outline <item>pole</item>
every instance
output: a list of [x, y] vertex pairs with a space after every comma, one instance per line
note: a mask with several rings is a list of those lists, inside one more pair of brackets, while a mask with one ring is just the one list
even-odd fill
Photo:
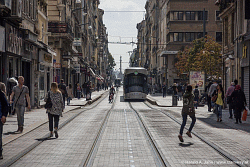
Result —
[[120, 76], [122, 73], [122, 56], [120, 56]]
[[205, 39], [206, 29], [206, 19], [205, 15], [206, 11], [205, 13], [205, 9], [204, 7], [203, 14], [203, 36]]

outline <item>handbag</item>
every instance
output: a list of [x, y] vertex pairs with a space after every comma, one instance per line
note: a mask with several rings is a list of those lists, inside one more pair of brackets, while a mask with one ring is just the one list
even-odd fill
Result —
[[24, 88], [22, 88], [22, 90], [20, 94], [19, 93], [19, 97], [18, 97], [14, 106], [14, 108], [12, 112], [12, 115], [15, 115], [16, 109], [16, 105], [22, 93]]
[[248, 108], [246, 106], [245, 108], [242, 115], [242, 121], [246, 121], [248, 112]]
[[216, 102], [217, 98], [217, 95], [214, 95], [211, 100], [213, 101], [211, 102]]
[[48, 92], [48, 98], [45, 105], [45, 109], [49, 109], [52, 108], [52, 102], [50, 96], [50, 92]]

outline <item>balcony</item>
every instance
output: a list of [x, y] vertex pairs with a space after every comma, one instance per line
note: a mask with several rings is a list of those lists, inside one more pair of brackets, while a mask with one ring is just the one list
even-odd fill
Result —
[[70, 39], [72, 42], [74, 39], [74, 35], [72, 31], [71, 27], [68, 23], [62, 22], [56, 22], [52, 21], [54, 22], [49, 22], [48, 25], [48, 32], [51, 32], [51, 36], [54, 37], [62, 37]]
[[234, 3], [235, 0], [215, 0], [215, 5], [218, 5], [220, 9], [220, 13], [221, 12], [227, 8], [232, 4], [230, 3]]

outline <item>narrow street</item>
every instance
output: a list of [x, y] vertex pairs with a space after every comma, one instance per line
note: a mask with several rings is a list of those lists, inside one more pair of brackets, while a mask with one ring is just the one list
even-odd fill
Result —
[[[14, 117], [9, 119], [4, 127], [3, 160], [0, 161], [0, 166], [13, 166], [17, 167], [26, 166], [73, 166], [93, 166], [97, 167], [102, 166], [126, 166], [130, 167], [143, 166], [220, 166], [249, 166], [250, 142], [249, 126], [250, 120], [236, 126], [227, 121], [227, 111], [223, 111], [225, 121], [219, 123], [215, 121], [214, 114], [208, 113], [206, 106], [200, 107], [196, 110], [197, 121], [193, 130], [192, 139], [184, 135], [184, 143], [180, 143], [178, 137], [181, 119], [181, 105], [176, 107], [164, 107], [152, 105], [147, 101], [128, 102], [123, 100], [123, 93], [121, 87], [118, 92], [116, 92], [113, 103], [108, 103], [108, 91], [94, 92], [92, 97], [96, 97], [96, 101], [84, 106], [84, 99], [71, 101], [76, 106], [70, 106], [61, 118], [59, 126], [59, 138], [49, 138], [48, 123], [41, 121], [46, 118], [45, 109], [40, 109], [44, 112], [34, 111], [39, 115], [27, 112], [25, 116], [27, 119], [25, 125], [25, 130], [23, 134], [9, 133], [15, 130], [15, 121]], [[147, 96], [160, 102], [165, 100], [160, 96]], [[165, 98], [167, 104], [170, 100], [170, 95]], [[187, 126], [191, 123], [188, 119]], [[183, 103], [179, 100], [179, 104]]]

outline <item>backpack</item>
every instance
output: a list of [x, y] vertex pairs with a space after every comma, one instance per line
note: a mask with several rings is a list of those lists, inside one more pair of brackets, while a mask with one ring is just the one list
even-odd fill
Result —
[[195, 98], [198, 98], [199, 96], [199, 91], [200, 90], [196, 89], [194, 91]]

